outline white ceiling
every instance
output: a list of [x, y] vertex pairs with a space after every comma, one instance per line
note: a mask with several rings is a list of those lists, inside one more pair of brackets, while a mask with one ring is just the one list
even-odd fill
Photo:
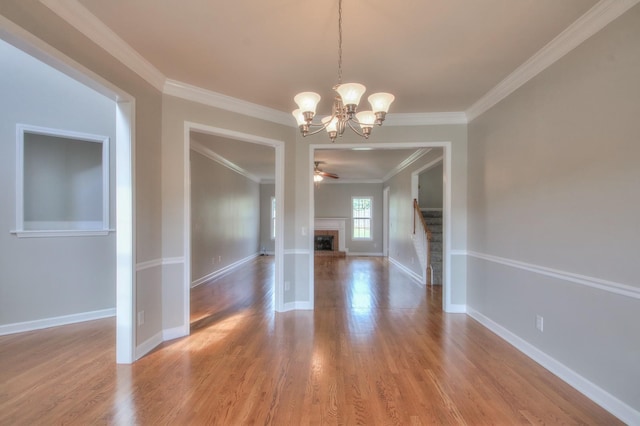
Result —
[[[386, 90], [397, 96], [389, 115], [400, 113], [461, 112], [467, 110], [594, 6], [598, 0], [412, 0], [396, 2], [378, 0], [343, 0], [343, 81], [357, 81], [368, 87], [367, 93]], [[293, 96], [300, 91], [315, 91], [324, 96], [317, 113], [329, 112], [333, 86], [337, 81], [337, 21], [338, 1], [296, 0], [246, 0], [224, 1], [202, 0], [67, 0], [103, 23], [166, 78], [284, 112], [294, 110]], [[341, 181], [355, 179], [381, 179], [415, 152], [405, 150], [365, 151], [317, 150], [316, 159], [324, 162], [322, 169], [341, 175]], [[270, 148], [200, 134], [203, 144], [260, 179], [273, 179], [273, 155], [266, 155]], [[241, 143], [248, 146], [238, 151]]]

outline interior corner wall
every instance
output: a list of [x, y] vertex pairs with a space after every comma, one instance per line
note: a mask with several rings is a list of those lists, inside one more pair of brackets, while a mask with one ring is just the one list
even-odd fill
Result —
[[[640, 132], [640, 9], [637, 5], [478, 118], [469, 125], [469, 220], [468, 305], [477, 317], [487, 319], [556, 361], [624, 404], [640, 419], [640, 337], [640, 283], [638, 276], [640, 229], [640, 144], [637, 139]], [[536, 314], [544, 318], [543, 332], [536, 330]]]
[[442, 209], [443, 203], [443, 164], [439, 164], [419, 174], [419, 196], [418, 198], [420, 209]]
[[258, 255], [260, 227], [260, 185], [244, 176], [191, 149], [191, 267], [192, 285], [202, 282], [220, 271]]
[[[106, 136], [115, 141], [115, 102], [105, 97], [14, 47], [0, 40], [0, 163], [0, 182], [4, 190], [0, 192], [0, 293], [0, 326], [112, 310], [115, 308], [115, 235], [82, 237], [19, 238], [9, 232], [16, 229], [16, 123]], [[115, 165], [112, 159], [110, 166], [110, 215], [112, 224], [115, 228]], [[114, 158], [115, 144], [110, 144], [110, 157]], [[99, 205], [99, 214], [103, 213], [100, 190]], [[33, 194], [25, 194], [26, 200]], [[47, 205], [56, 204], [56, 199]]]

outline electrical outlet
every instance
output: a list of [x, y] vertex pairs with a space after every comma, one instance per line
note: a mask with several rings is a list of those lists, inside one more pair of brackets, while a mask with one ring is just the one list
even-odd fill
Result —
[[139, 311], [137, 315], [137, 320], [138, 326], [140, 326], [144, 324], [145, 320], [145, 315], [144, 311]]
[[544, 320], [542, 316], [538, 315], [536, 315], [536, 328], [541, 332], [543, 332], [544, 324]]

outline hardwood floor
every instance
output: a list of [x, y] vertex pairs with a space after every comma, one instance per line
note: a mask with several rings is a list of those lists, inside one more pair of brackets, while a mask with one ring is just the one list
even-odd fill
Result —
[[192, 292], [192, 336], [166, 343], [131, 366], [114, 364], [115, 321], [110, 319], [0, 337], [0, 425], [69, 424], [170, 425], [203, 424], [229, 425], [250, 424], [299, 425], [316, 424], [416, 425], [449, 424], [590, 424], [613, 425], [621, 422], [464, 314], [444, 314], [441, 309], [441, 287], [421, 288], [383, 258], [316, 258], [316, 310], [274, 314], [272, 298], [273, 257], [259, 257], [255, 262]]

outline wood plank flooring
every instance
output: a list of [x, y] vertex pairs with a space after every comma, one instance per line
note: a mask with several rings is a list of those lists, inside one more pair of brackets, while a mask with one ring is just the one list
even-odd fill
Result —
[[110, 319], [0, 337], [0, 425], [97, 424], [136, 425], [238, 425], [247, 424], [302, 425], [339, 424], [343, 425], [540, 424], [621, 424], [618, 420], [464, 314], [444, 314], [441, 309], [441, 287], [421, 288], [383, 258], [316, 258], [315, 310], [273, 314], [272, 280], [274, 266], [272, 257], [260, 257], [254, 262], [214, 282], [197, 287], [192, 293], [192, 335], [165, 344], [131, 366], [114, 364], [115, 321]]

